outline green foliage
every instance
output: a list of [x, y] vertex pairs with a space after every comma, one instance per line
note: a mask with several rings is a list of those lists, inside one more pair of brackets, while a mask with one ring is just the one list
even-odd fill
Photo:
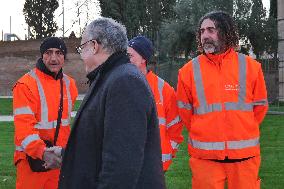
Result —
[[32, 38], [40, 39], [46, 37], [51, 36], [55, 33], [58, 28], [58, 27], [54, 20], [54, 12], [58, 7], [59, 5], [57, 0], [26, 0], [24, 6], [23, 11], [25, 18], [26, 22], [31, 29], [31, 34]]
[[276, 20], [274, 19], [268, 19], [266, 16], [266, 11], [264, 8], [261, 0], [206, 0], [202, 1], [196, 0], [178, 0], [174, 8], [175, 16], [170, 19], [164, 21], [162, 27], [162, 45], [164, 50], [163, 54], [168, 54], [172, 56], [176, 56], [184, 53], [186, 58], [188, 54], [196, 54], [196, 48], [195, 33], [198, 27], [199, 20], [202, 16], [211, 11], [218, 10], [227, 12], [233, 16], [239, 29], [239, 35], [242, 42], [241, 46], [245, 54], [251, 47], [258, 58], [265, 50], [270, 53], [277, 52], [277, 42], [275, 41], [277, 37]]
[[[198, 27], [199, 19], [205, 14], [211, 11], [220, 10], [227, 12], [233, 16], [238, 26], [240, 38], [243, 42], [242, 47], [246, 54], [251, 47], [258, 58], [264, 51], [271, 53], [277, 52], [277, 37], [276, 20], [271, 18], [266, 18], [266, 13], [261, 0], [206, 0], [202, 1], [196, 0], [164, 0], [160, 1], [156, 0], [147, 0], [143, 1], [135, 0], [100, 0], [102, 12], [102, 16], [112, 17], [125, 25], [127, 29], [129, 39], [141, 33], [147, 36], [153, 41], [156, 48], [159, 52], [160, 56], [168, 55], [172, 57], [183, 54], [187, 57], [189, 55], [194, 56], [196, 53], [196, 45], [195, 34]], [[272, 5], [272, 10], [271, 14], [275, 16], [275, 9]]]
[[208, 0], [204, 1], [194, 0], [179, 0], [176, 4], [174, 8], [176, 15], [172, 18], [168, 20], [164, 20], [162, 27], [162, 45], [165, 49], [166, 52], [173, 56], [178, 55], [176, 54], [184, 53], [186, 58], [191, 52], [196, 52], [196, 45], [195, 34], [197, 30], [199, 20], [202, 16], [208, 12], [216, 10], [222, 10], [232, 14], [233, 10], [233, 2], [232, 0], [224, 2], [223, 0]]
[[248, 25], [247, 20], [249, 20], [250, 16], [250, 12], [252, 4], [251, 0], [237, 0], [234, 5], [234, 9], [233, 14], [237, 24], [239, 32], [239, 37], [242, 39], [246, 39], [247, 37], [247, 35], [246, 34]]
[[266, 11], [263, 7], [262, 0], [252, 0], [252, 3], [251, 14], [248, 20], [247, 21], [247, 30], [245, 35], [251, 44], [254, 52], [255, 53], [257, 58], [265, 51], [265, 48], [264, 41], [260, 39], [265, 39], [265, 32], [266, 18]]
[[277, 19], [277, 0], [270, 0], [270, 9], [269, 16], [274, 18]]
[[154, 41], [158, 40], [160, 27], [163, 19], [169, 18], [173, 16], [173, 6], [175, 2], [174, 0], [147, 0], [143, 1], [135, 0], [100, 0], [101, 10], [101, 15], [107, 17], [111, 17], [118, 21], [122, 23], [126, 26], [128, 33], [128, 37], [131, 38], [138, 35], [138, 34], [142, 34], [147, 36]]
[[175, 5], [174, 10], [176, 13], [175, 17], [164, 21], [163, 25], [162, 26], [162, 45], [164, 52], [163, 51], [160, 53], [164, 54], [167, 52], [171, 55], [173, 56], [184, 50], [186, 54], [188, 54], [190, 49], [195, 45], [195, 27], [194, 22], [195, 16], [192, 10], [188, 10], [188, 7], [192, 7], [192, 1], [182, 0], [180, 2]]
[[269, 17], [266, 23], [265, 28], [265, 32], [266, 42], [265, 44], [266, 50], [269, 54], [273, 54], [273, 58], [276, 59], [277, 59], [278, 45], [278, 40], [277, 21], [277, 0], [270, 0], [270, 8]]

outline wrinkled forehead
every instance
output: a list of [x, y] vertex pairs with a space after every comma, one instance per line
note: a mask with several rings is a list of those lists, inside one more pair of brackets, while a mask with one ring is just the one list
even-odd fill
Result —
[[59, 52], [57, 51], [63, 52], [61, 49], [55, 48], [48, 48], [45, 52], [49, 51], [50, 52]]
[[201, 24], [200, 29], [217, 28], [216, 27], [214, 21], [208, 18], [206, 19], [204, 19]]

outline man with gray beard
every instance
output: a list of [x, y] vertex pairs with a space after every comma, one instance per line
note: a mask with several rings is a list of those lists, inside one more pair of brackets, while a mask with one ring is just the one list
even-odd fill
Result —
[[90, 87], [81, 105], [75, 118], [74, 123], [64, 156], [60, 178], [59, 189], [76, 189], [80, 188], [105, 189], [164, 189], [165, 185], [161, 159], [161, 151], [157, 115], [153, 96], [145, 78], [139, 70], [135, 66], [131, 64], [127, 54], [127, 50], [128, 42], [125, 27], [110, 18], [98, 18], [89, 24], [86, 28], [83, 34], [81, 44], [77, 49], [83, 59], [89, 81]]
[[177, 91], [177, 96], [180, 115], [182, 120], [188, 131], [188, 150], [191, 157], [189, 162], [192, 173], [192, 189], [224, 189], [225, 183], [227, 183], [228, 189], [260, 189], [260, 181], [258, 174], [260, 163], [259, 126], [264, 118], [268, 108], [266, 87], [260, 63], [250, 57], [237, 52], [238, 45], [239, 41], [237, 28], [234, 21], [230, 15], [224, 12], [219, 11], [217, 12], [210, 12], [201, 18], [196, 36], [198, 43], [200, 55], [187, 63], [179, 71]]

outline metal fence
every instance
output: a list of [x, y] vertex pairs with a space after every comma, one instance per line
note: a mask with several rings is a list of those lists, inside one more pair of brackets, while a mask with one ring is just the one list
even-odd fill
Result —
[[278, 68], [279, 64], [278, 60], [268, 59], [263, 59], [258, 61], [261, 63], [266, 83], [267, 90], [268, 96], [268, 100], [270, 104], [275, 103], [277, 103], [280, 98], [279, 97], [279, 70]]

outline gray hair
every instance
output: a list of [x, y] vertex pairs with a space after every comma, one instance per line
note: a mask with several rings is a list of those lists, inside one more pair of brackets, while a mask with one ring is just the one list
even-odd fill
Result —
[[128, 41], [126, 32], [126, 28], [121, 24], [114, 20], [110, 18], [101, 17], [91, 22], [85, 29], [85, 33], [89, 40], [95, 39], [99, 44], [101, 44], [106, 51], [111, 54], [121, 51], [127, 51]]

